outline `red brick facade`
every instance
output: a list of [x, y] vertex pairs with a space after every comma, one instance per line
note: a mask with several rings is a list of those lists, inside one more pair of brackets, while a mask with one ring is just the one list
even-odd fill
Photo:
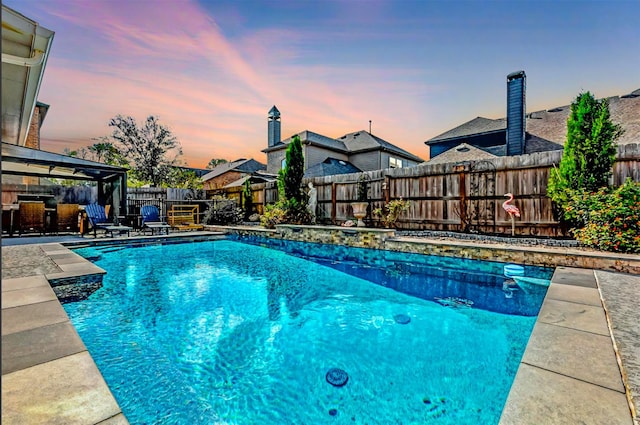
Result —
[[229, 171], [204, 182], [203, 187], [206, 190], [214, 190], [219, 189], [230, 183], [239, 179], [243, 177], [246, 173], [239, 172], [234, 170]]

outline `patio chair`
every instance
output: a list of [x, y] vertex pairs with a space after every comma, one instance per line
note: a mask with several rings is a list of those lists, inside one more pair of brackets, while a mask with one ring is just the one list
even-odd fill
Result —
[[156, 230], [161, 234], [164, 231], [168, 235], [171, 226], [162, 220], [160, 216], [158, 208], [154, 205], [145, 205], [141, 207], [140, 211], [142, 218], [142, 227], [143, 233], [146, 229], [150, 229], [152, 236]]
[[78, 224], [79, 204], [56, 204], [56, 227], [57, 233], [64, 232], [78, 232]]
[[112, 227], [113, 223], [109, 221], [104, 207], [96, 203], [85, 206], [85, 211], [90, 224], [93, 229], [94, 233], [94, 237], [97, 237], [97, 229], [99, 228], [108, 231], [107, 227]]
[[43, 235], [45, 228], [45, 206], [44, 202], [19, 202], [19, 232], [20, 236], [23, 232], [38, 231]]

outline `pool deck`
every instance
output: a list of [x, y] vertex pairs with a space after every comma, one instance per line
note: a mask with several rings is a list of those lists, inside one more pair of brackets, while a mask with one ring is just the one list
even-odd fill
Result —
[[[567, 267], [557, 267], [512, 387], [500, 421], [500, 425], [523, 424], [640, 424], [638, 414], [640, 407], [640, 310], [637, 306], [640, 293], [640, 275]], [[39, 243], [2, 248], [2, 424], [124, 424], [128, 422], [52, 289], [49, 280], [105, 272], [59, 243]], [[217, 234], [210, 232], [191, 232], [193, 237], [208, 237]], [[114, 238], [114, 242], [131, 242], [133, 238]]]

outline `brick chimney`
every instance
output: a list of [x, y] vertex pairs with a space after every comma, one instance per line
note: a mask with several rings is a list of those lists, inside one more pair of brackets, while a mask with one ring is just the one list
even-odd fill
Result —
[[523, 70], [510, 73], [507, 77], [507, 121], [506, 144], [506, 156], [521, 155], [525, 153], [526, 110], [526, 74]]

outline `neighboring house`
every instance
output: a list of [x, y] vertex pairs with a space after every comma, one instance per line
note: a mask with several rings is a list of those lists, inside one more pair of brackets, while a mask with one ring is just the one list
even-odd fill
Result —
[[498, 156], [465, 143], [462, 143], [454, 148], [450, 149], [435, 157], [426, 162], [429, 164], [436, 164], [452, 162], [459, 162], [490, 159], [499, 157]]
[[[527, 114], [525, 108], [525, 76], [523, 71], [508, 75], [507, 117], [498, 119], [478, 117], [424, 142], [430, 149], [430, 159], [427, 163], [446, 162], [455, 162], [488, 158], [487, 154], [494, 156], [508, 156], [555, 150], [562, 150], [566, 137], [567, 127], [566, 123], [570, 113], [570, 105], [563, 106]], [[640, 141], [640, 89], [627, 95], [608, 98], [612, 121], [622, 126], [624, 133], [617, 143], [622, 144]], [[471, 152], [459, 148], [463, 145], [477, 149]], [[473, 153], [479, 156], [473, 159]], [[507, 140], [508, 134], [510, 138], [509, 144]], [[515, 123], [511, 127], [508, 123]]]
[[218, 165], [202, 177], [203, 185], [204, 190], [215, 190], [223, 188], [229, 184], [249, 175], [252, 175], [261, 170], [265, 170], [267, 166], [252, 159], [239, 159], [234, 161]]
[[179, 169], [184, 171], [191, 172], [195, 173], [196, 176], [200, 178], [207, 174], [211, 172], [211, 170], [209, 169], [194, 168], [190, 167], [180, 166], [173, 166], [173, 168]]
[[[336, 139], [306, 130], [296, 134], [301, 140], [303, 147], [305, 177], [316, 177], [321, 176], [391, 168], [412, 167], [424, 161], [420, 158], [364, 130], [350, 133]], [[292, 140], [294, 136], [285, 140], [280, 140], [280, 113], [274, 105], [269, 112], [268, 135], [268, 147], [261, 152], [267, 153], [267, 172], [276, 174], [285, 165], [286, 151], [288, 145]]]

